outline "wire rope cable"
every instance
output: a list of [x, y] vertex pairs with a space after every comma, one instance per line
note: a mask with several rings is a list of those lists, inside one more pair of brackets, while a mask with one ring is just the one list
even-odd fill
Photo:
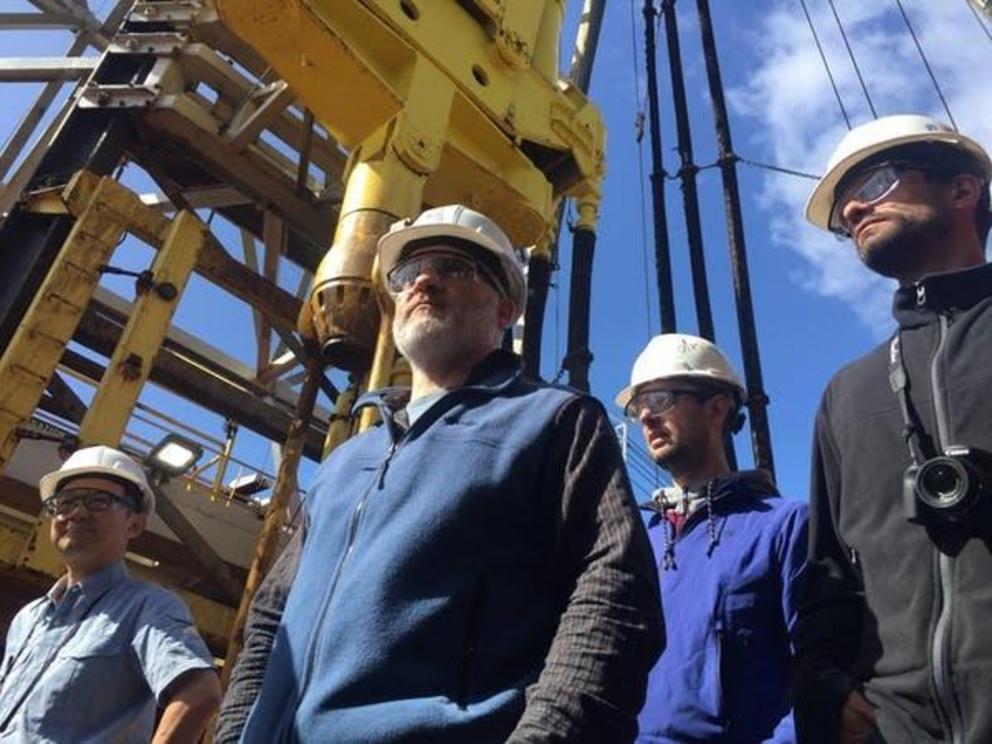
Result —
[[918, 53], [934, 87], [952, 126], [957, 130], [957, 125], [946, 99], [929, 62], [924, 52], [921, 44], [901, 0], [894, 0], [894, 1], [900, 12], [911, 37], [916, 47]]
[[805, 0], [798, 0], [805, 16], [815, 44], [832, 89], [843, 117], [847, 126], [848, 130], [852, 130], [852, 123], [845, 107], [839, 90], [820, 41], [810, 14]]
[[640, 199], [640, 223], [645, 310], [647, 337], [652, 337], [652, 315], [649, 274], [649, 258], [647, 240], [647, 216], [644, 163], [643, 137], [645, 116], [644, 112], [645, 104], [641, 98], [639, 70], [637, 60], [636, 12], [634, 0], [630, 0], [631, 36], [631, 49], [635, 86], [635, 98], [640, 104], [635, 119], [635, 136], [638, 153], [638, 180]]
[[835, 6], [834, 0], [827, 0], [829, 6], [839, 30], [846, 49], [873, 117], [876, 120], [878, 115], [873, 103], [866, 84], [849, 41], [845, 30]]
[[964, 0], [976, 21], [990, 42], [992, 42], [992, 34], [982, 17], [974, 5], [970, 0]]

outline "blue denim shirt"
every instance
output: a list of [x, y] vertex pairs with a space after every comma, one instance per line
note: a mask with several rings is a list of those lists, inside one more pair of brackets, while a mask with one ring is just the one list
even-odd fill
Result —
[[157, 703], [165, 703], [161, 695], [171, 683], [188, 670], [212, 668], [211, 657], [192, 623], [188, 610], [177, 596], [162, 588], [129, 577], [122, 563], [115, 563], [67, 590], [64, 577], [43, 597], [29, 604], [18, 613], [10, 626], [0, 674], [0, 742], [46, 742], [95, 744], [99, 742], [147, 743], [152, 736]]

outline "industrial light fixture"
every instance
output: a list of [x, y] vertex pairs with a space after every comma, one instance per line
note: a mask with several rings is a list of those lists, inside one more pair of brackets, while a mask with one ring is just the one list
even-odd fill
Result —
[[233, 496], [245, 497], [246, 498], [254, 495], [271, 487], [271, 481], [260, 473], [250, 473], [236, 478], [230, 481], [227, 486], [229, 493]]
[[149, 453], [146, 458], [146, 462], [151, 469], [168, 477], [173, 477], [188, 471], [203, 456], [203, 448], [198, 444], [173, 433], [169, 433]]

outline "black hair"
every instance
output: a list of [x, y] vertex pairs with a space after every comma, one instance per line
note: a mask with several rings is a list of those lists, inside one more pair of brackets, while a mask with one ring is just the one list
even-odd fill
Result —
[[717, 395], [726, 395], [730, 400], [732, 406], [725, 418], [724, 425], [725, 431], [731, 434], [736, 434], [744, 426], [745, 416], [743, 412], [743, 402], [740, 391], [736, 387], [722, 382], [706, 380], [702, 381], [697, 378], [689, 378], [696, 389], [693, 393], [699, 400], [707, 400]]

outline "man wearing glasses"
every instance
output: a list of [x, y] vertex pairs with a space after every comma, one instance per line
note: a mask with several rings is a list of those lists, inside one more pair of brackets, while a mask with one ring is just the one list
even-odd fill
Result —
[[868, 269], [898, 282], [892, 307], [897, 326], [891, 338], [835, 375], [824, 393], [816, 420], [811, 493], [810, 597], [800, 610], [796, 688], [797, 725], [804, 742], [992, 742], [992, 639], [987, 626], [992, 613], [992, 513], [990, 507], [992, 428], [992, 268], [985, 263], [984, 246], [990, 223], [988, 188], [992, 165], [986, 152], [975, 140], [925, 116], [903, 115], [882, 118], [856, 128], [842, 138], [806, 207], [809, 221], [850, 241]]
[[740, 411], [745, 392], [731, 365], [716, 346], [703, 338], [682, 334], [664, 334], [653, 338], [634, 363], [630, 385], [615, 398], [633, 424], [641, 428], [651, 457], [672, 476], [672, 486], [660, 488], [642, 508], [659, 569], [668, 646], [650, 674], [647, 699], [639, 718], [639, 744], [698, 742], [733, 742], [737, 744], [796, 741], [789, 691], [793, 631], [807, 551], [806, 504], [781, 499], [766, 471], [731, 472], [725, 447], [744, 422]]
[[516, 356], [502, 348], [504, 333], [522, 311], [527, 297], [522, 259], [500, 228], [484, 215], [457, 204], [428, 210], [415, 220], [400, 221], [379, 243], [379, 265], [394, 308], [393, 337], [412, 368], [412, 389], [376, 391], [360, 399], [355, 407], [376, 406], [383, 423], [338, 447], [322, 465], [304, 502], [307, 525], [277, 564], [255, 602], [239, 660], [219, 720], [216, 742], [287, 742], [479, 744], [510, 742], [621, 744], [634, 740], [647, 673], [663, 644], [656, 571], [629, 487], [616, 438], [601, 405], [586, 396], [523, 379]]
[[140, 465], [124, 453], [103, 445], [78, 450], [56, 471], [43, 477], [39, 486], [44, 511], [51, 519], [50, 536], [65, 563], [66, 572], [45, 596], [24, 607], [12, 620], [0, 669], [0, 742], [111, 742], [134, 743], [196, 742], [220, 699], [220, 685], [209, 655], [183, 604], [172, 592], [128, 577], [123, 561], [128, 542], [143, 532], [148, 514], [154, 510], [154, 494]]

